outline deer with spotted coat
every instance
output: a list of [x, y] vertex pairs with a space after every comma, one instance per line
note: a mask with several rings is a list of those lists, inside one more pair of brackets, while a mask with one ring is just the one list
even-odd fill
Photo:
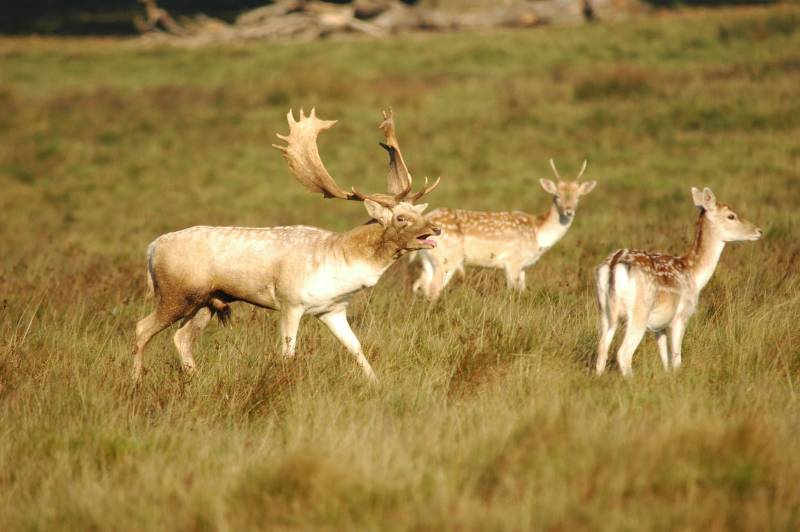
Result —
[[631, 249], [619, 249], [610, 255], [596, 270], [596, 292], [600, 313], [596, 371], [598, 375], [605, 371], [609, 349], [620, 318], [626, 321], [625, 335], [617, 353], [617, 361], [621, 372], [626, 378], [632, 374], [632, 358], [647, 329], [655, 333], [661, 362], [665, 370], [677, 370], [682, 364], [682, 340], [689, 320], [697, 306], [699, 295], [714, 273], [726, 243], [730, 242], [759, 240], [763, 232], [752, 223], [739, 217], [730, 206], [717, 200], [710, 188], [692, 188], [693, 203], [700, 209], [693, 243], [685, 254], [678, 256]]
[[525, 269], [536, 263], [544, 253], [564, 237], [573, 222], [580, 197], [590, 193], [596, 185], [595, 181], [580, 182], [587, 165], [585, 160], [576, 180], [563, 182], [552, 159], [549, 163], [558, 181], [541, 178], [540, 183], [543, 189], [553, 197], [551, 207], [542, 215], [536, 216], [521, 212], [485, 212], [442, 208], [431, 212], [426, 218], [443, 229], [442, 237], [438, 239], [436, 248], [415, 253], [412, 259], [420, 262], [422, 266], [419, 276], [413, 284], [413, 292], [421, 291], [429, 301], [435, 301], [456, 273], [463, 275], [465, 265], [504, 269], [508, 288], [519, 290], [525, 290]]
[[143, 369], [143, 350], [152, 337], [173, 323], [181, 321], [174, 339], [185, 372], [192, 373], [195, 368], [191, 345], [216, 313], [221, 319], [228, 316], [231, 302], [243, 301], [260, 307], [279, 311], [283, 356], [292, 357], [295, 352], [296, 336], [302, 316], [308, 314], [321, 320], [354, 357], [366, 376], [374, 382], [377, 378], [346, 318], [347, 307], [354, 293], [376, 284], [384, 272], [406, 252], [434, 248], [436, 244], [431, 238], [442, 231], [422, 214], [427, 205], [415, 203], [439, 184], [438, 180], [428, 187], [427, 178], [420, 192], [412, 193], [412, 180], [401, 153], [391, 112], [384, 112], [383, 128], [386, 143], [380, 143], [389, 154], [388, 194], [365, 194], [341, 189], [322, 163], [317, 146], [319, 133], [332, 127], [337, 122], [318, 119], [313, 109], [308, 117], [301, 109], [299, 122], [290, 110], [287, 116], [289, 135], [278, 135], [287, 145], [272, 145], [282, 152], [294, 177], [306, 188], [325, 197], [363, 202], [371, 220], [342, 234], [307, 226], [255, 228], [198, 226], [160, 236], [149, 245], [147, 252], [148, 281], [157, 297], [157, 306], [151, 314], [137, 323], [133, 360], [135, 380], [140, 380]]

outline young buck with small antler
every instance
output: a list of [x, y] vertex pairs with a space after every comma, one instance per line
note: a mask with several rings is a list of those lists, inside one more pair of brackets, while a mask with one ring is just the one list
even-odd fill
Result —
[[605, 371], [608, 353], [620, 317], [627, 322], [624, 338], [617, 353], [617, 360], [622, 374], [627, 377], [632, 373], [632, 357], [646, 330], [655, 331], [661, 362], [666, 370], [679, 368], [682, 360], [681, 348], [683, 336], [688, 322], [696, 308], [700, 292], [706, 285], [715, 271], [726, 242], [758, 240], [763, 232], [752, 223], [738, 217], [731, 207], [719, 201], [708, 187], [701, 191], [692, 187], [693, 203], [700, 209], [694, 242], [684, 255], [678, 256], [628, 249], [620, 249], [611, 254], [597, 269], [596, 292], [600, 312], [599, 339], [596, 367], [598, 375]]
[[525, 269], [538, 261], [541, 256], [565, 235], [573, 222], [580, 197], [591, 192], [596, 185], [595, 181], [579, 182], [587, 166], [585, 161], [575, 181], [562, 181], [552, 158], [549, 163], [557, 179], [557, 184], [548, 179], [540, 179], [541, 187], [553, 197], [550, 209], [544, 214], [536, 216], [521, 212], [483, 212], [444, 208], [433, 211], [426, 217], [432, 222], [442, 227], [443, 233], [436, 248], [416, 253], [414, 259], [421, 262], [422, 268], [419, 276], [413, 285], [414, 292], [421, 290], [428, 300], [435, 301], [456, 272], [463, 273], [464, 264], [505, 270], [508, 288], [525, 290]]
[[369, 379], [375, 380], [375, 375], [348, 323], [346, 309], [351, 298], [358, 291], [374, 285], [391, 264], [406, 252], [436, 247], [430, 237], [442, 231], [422, 215], [427, 205], [414, 203], [438, 185], [438, 181], [411, 194], [412, 180], [401, 154], [395, 133], [391, 111], [384, 114], [383, 128], [387, 142], [380, 144], [389, 152], [388, 194], [366, 195], [341, 189], [328, 172], [320, 159], [316, 142], [319, 133], [332, 127], [337, 121], [318, 120], [313, 109], [307, 118], [301, 109], [299, 122], [288, 112], [289, 136], [277, 135], [288, 144], [275, 147], [283, 152], [291, 172], [304, 187], [325, 197], [363, 202], [371, 219], [364, 224], [342, 234], [305, 226], [261, 228], [222, 227], [195, 227], [163, 235], [150, 244], [147, 251], [148, 279], [159, 299], [155, 311], [137, 323], [134, 353], [134, 379], [141, 378], [145, 345], [154, 335], [177, 321], [182, 322], [173, 339], [185, 370], [193, 372], [192, 343], [216, 313], [221, 319], [229, 314], [229, 302], [241, 301], [279, 312], [283, 356], [294, 356], [296, 336], [301, 318], [305, 313], [319, 318], [347, 348]]

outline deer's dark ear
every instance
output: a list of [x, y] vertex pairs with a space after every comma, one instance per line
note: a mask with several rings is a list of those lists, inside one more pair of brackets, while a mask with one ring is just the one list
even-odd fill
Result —
[[376, 220], [382, 225], [386, 226], [392, 221], [392, 211], [380, 204], [370, 199], [365, 199], [364, 204], [369, 216]]

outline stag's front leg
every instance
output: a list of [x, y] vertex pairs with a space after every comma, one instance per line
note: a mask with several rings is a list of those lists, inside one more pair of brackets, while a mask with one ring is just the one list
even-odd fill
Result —
[[358, 364], [370, 381], [377, 383], [377, 378], [372, 368], [364, 355], [360, 342], [353, 332], [347, 320], [345, 309], [341, 309], [319, 316], [319, 318], [339, 340], [355, 358]]
[[304, 311], [302, 307], [295, 307], [291, 306], [287, 308], [282, 309], [280, 323], [282, 347], [282, 355], [287, 358], [291, 358], [295, 355], [296, 339], [299, 326]]

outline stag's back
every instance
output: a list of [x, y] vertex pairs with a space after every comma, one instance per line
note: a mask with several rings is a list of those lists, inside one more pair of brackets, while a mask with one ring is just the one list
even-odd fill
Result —
[[182, 293], [202, 295], [216, 291], [222, 291], [234, 297], [249, 300], [267, 290], [272, 291], [282, 281], [301, 274], [308, 263], [307, 258], [331, 233], [321, 229], [303, 226], [260, 228], [198, 226], [162, 235], [151, 244], [150, 269], [156, 285], [160, 292], [170, 288], [179, 289]]

